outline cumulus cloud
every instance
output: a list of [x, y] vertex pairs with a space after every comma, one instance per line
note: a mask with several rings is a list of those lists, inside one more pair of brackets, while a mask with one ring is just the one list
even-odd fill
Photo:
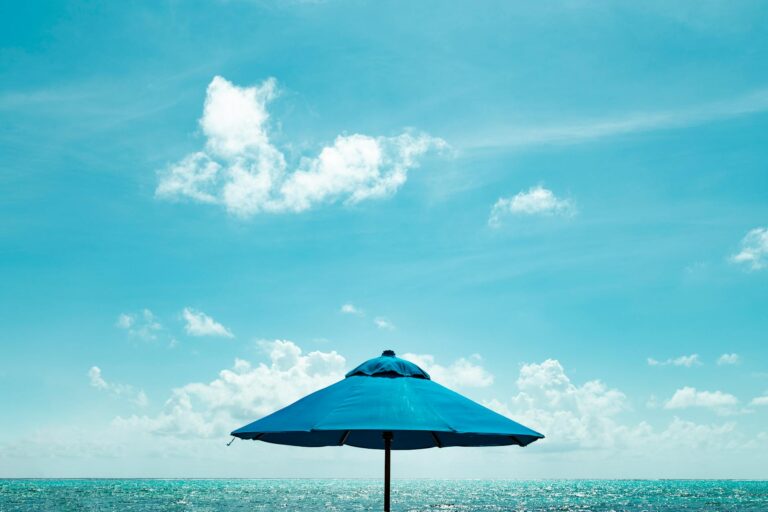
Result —
[[698, 354], [693, 354], [689, 355], [685, 355], [660, 361], [653, 358], [648, 358], [647, 362], [649, 366], [670, 366], [668, 365], [677, 366], [690, 367], [700, 365], [702, 364]]
[[[306, 353], [292, 341], [276, 340], [260, 344], [268, 356], [269, 362], [255, 365], [243, 359], [236, 359], [232, 367], [221, 371], [216, 379], [207, 383], [198, 382], [187, 384], [173, 390], [161, 413], [154, 416], [141, 416], [119, 417], [114, 420], [115, 426], [164, 435], [188, 437], [224, 437], [236, 424], [248, 422], [268, 414], [344, 377], [347, 364], [345, 358], [334, 351], [327, 352], [317, 351]], [[457, 388], [486, 387], [492, 384], [494, 377], [480, 365], [480, 357], [461, 358], [446, 366], [438, 364], [433, 356], [406, 354], [404, 357], [424, 367], [438, 383]]]
[[541, 186], [535, 186], [526, 191], [522, 191], [512, 197], [504, 198], [499, 198], [492, 208], [488, 222], [492, 226], [499, 226], [504, 218], [508, 216], [530, 216], [539, 215], [552, 216], [556, 215], [565, 216], [575, 215], [577, 209], [571, 200], [558, 198], [552, 191]]
[[[735, 422], [728, 422], [720, 424], [702, 424], [685, 420], [675, 417], [667, 427], [655, 436], [652, 429], [647, 430], [649, 435], [638, 440], [642, 441], [635, 446], [640, 449], [645, 449], [655, 443], [656, 447], [669, 453], [672, 449], [686, 448], [703, 450], [708, 449], [738, 448], [739, 444]], [[729, 444], [728, 439], [732, 440]]]
[[173, 390], [161, 413], [155, 416], [134, 416], [116, 418], [115, 425], [122, 427], [129, 427], [162, 435], [200, 437], [226, 436], [235, 425], [256, 419], [297, 400], [307, 394], [343, 378], [346, 360], [335, 351], [327, 352], [315, 351], [305, 354], [297, 345], [290, 341], [277, 340], [262, 344], [269, 356], [269, 363], [254, 365], [244, 359], [236, 359], [232, 367], [221, 371], [216, 379], [207, 383], [199, 382], [187, 384]]
[[533, 428], [544, 433], [559, 447], [597, 447], [605, 443], [610, 444], [617, 440], [617, 431], [621, 428], [614, 418], [619, 413], [628, 408], [626, 395], [620, 391], [609, 387], [600, 380], [593, 380], [580, 385], [574, 384], [567, 375], [561, 363], [554, 359], [548, 359], [540, 363], [523, 364], [516, 383], [518, 391], [507, 404], [497, 401], [490, 401], [489, 405]]
[[363, 315], [363, 311], [358, 308], [354, 305], [350, 303], [346, 303], [341, 306], [340, 311], [340, 312], [344, 314], [359, 315]]
[[634, 424], [623, 423], [620, 416], [631, 408], [627, 397], [622, 391], [610, 387], [599, 380], [591, 380], [581, 384], [574, 383], [566, 373], [560, 362], [549, 358], [541, 363], [523, 364], [517, 382], [518, 392], [508, 401], [490, 400], [487, 405], [508, 416], [543, 433], [547, 436], [539, 448], [554, 451], [580, 450], [597, 451], [609, 450], [646, 456], [652, 450], [663, 452], [673, 449], [689, 448], [694, 449], [723, 448], [723, 439], [733, 439], [736, 426], [733, 422], [721, 424], [701, 424], [676, 418], [663, 428], [655, 427], [644, 421]]
[[717, 361], [717, 365], [734, 365], [740, 363], [740, 356], [735, 353], [725, 353], [720, 356]]
[[197, 311], [191, 308], [187, 307], [182, 312], [183, 319], [185, 320], [185, 330], [189, 335], [199, 337], [204, 336], [225, 337], [230, 338], [234, 337], [233, 333], [223, 325], [217, 322], [211, 317], [201, 311]]
[[107, 392], [115, 396], [126, 398], [133, 403], [142, 407], [148, 405], [148, 398], [143, 390], [137, 390], [133, 387], [129, 385], [108, 382], [103, 378], [102, 371], [99, 366], [92, 366], [88, 372], [89, 383], [91, 387]]
[[[107, 425], [93, 425], [90, 430], [72, 434], [65, 425], [29, 433], [17, 442], [0, 444], [0, 459], [11, 457], [23, 462], [33, 455], [35, 460], [60, 458], [60, 467], [68, 467], [72, 457], [88, 458], [89, 463], [97, 457], [119, 457], [124, 461], [134, 455], [144, 468], [160, 457], [186, 464], [194, 461], [201, 467], [220, 459], [222, 446], [232, 428], [267, 414], [343, 377], [347, 365], [344, 357], [333, 351], [306, 353], [292, 342], [278, 340], [261, 344], [266, 352], [266, 362], [254, 363], [239, 359], [211, 380], [186, 384], [173, 390], [161, 410], [144, 414], [121, 415]], [[535, 445], [537, 460], [548, 452], [557, 452], [557, 465], [567, 459], [587, 462], [599, 468], [606, 459], [632, 460], [652, 468], [672, 455], [683, 459], [689, 454], [738, 454], [734, 460], [741, 464], [742, 453], [753, 463], [765, 447], [768, 434], [763, 433], [751, 438], [738, 429], [735, 422], [701, 423], [675, 418], [663, 425], [654, 426], [644, 421], [638, 423], [622, 420], [631, 409], [628, 397], [620, 390], [596, 379], [577, 382], [568, 375], [560, 361], [550, 359], [522, 365], [513, 392], [502, 400], [489, 400], [486, 404], [522, 423], [544, 433], [548, 437]], [[440, 365], [431, 355], [403, 355], [426, 368], [437, 381], [457, 387], [483, 387], [489, 384], [493, 376], [483, 369], [478, 355]], [[345, 456], [330, 453], [299, 450], [291, 467], [318, 458]], [[97, 367], [88, 374], [94, 388], [104, 391], [112, 385]], [[446, 375], [459, 375], [459, 384], [450, 382]], [[269, 446], [260, 446], [259, 451], [270, 451]], [[169, 476], [179, 475], [176, 468]], [[451, 458], [460, 467], [459, 459]]]
[[[569, 451], [574, 450], [620, 452], [645, 456], [650, 449], [662, 453], [671, 449], [721, 449], [733, 441], [734, 447], [745, 442], [744, 436], [736, 432], [736, 423], [704, 424], [673, 418], [666, 426], [656, 427], [644, 421], [637, 423], [622, 421], [623, 414], [631, 410], [628, 398], [622, 391], [596, 379], [578, 383], [571, 379], [560, 362], [553, 358], [542, 362], [521, 365], [515, 385], [516, 389], [507, 399], [485, 401], [486, 405], [548, 436], [537, 449], [548, 451]], [[307, 353], [291, 341], [276, 340], [262, 343], [268, 361], [256, 364], [239, 358], [210, 382], [193, 382], [174, 389], [158, 414], [122, 416], [113, 419], [112, 427], [122, 432], [140, 435], [167, 436], [177, 439], [225, 438], [233, 427], [266, 415], [316, 390], [343, 378], [347, 364], [346, 359], [334, 351], [315, 351]], [[494, 381], [493, 375], [483, 368], [481, 358], [476, 355], [441, 364], [430, 354], [404, 354], [403, 357], [420, 365], [431, 374], [435, 381], [453, 388], [488, 388]], [[694, 403], [715, 402], [725, 409], [737, 403], [720, 392], [709, 393], [694, 391]], [[95, 387], [109, 386], [97, 370], [92, 377]]]
[[684, 409], [693, 407], [708, 408], [713, 410], [720, 414], [729, 414], [733, 412], [734, 408], [738, 403], [738, 399], [733, 395], [719, 391], [699, 391], [693, 387], [687, 386], [677, 390], [671, 398], [664, 405], [664, 409]]
[[428, 372], [433, 380], [449, 388], [478, 388], [487, 387], [493, 384], [494, 378], [481, 364], [482, 360], [477, 353], [468, 358], [459, 358], [448, 366], [437, 364], [433, 355], [425, 354], [416, 354], [406, 353], [401, 357], [416, 364]]
[[768, 228], [763, 227], [750, 230], [741, 241], [741, 247], [739, 252], [730, 257], [731, 263], [747, 265], [752, 270], [759, 270], [768, 267]]
[[757, 406], [768, 406], [768, 393], [766, 393], [766, 394], [762, 396], [756, 397], [750, 402], [750, 405]]
[[129, 335], [146, 341], [151, 341], [157, 339], [157, 335], [163, 329], [162, 325], [156, 318], [152, 311], [145, 308], [138, 314], [121, 313], [118, 317], [115, 326], [128, 332]]
[[217, 75], [209, 84], [200, 125], [206, 141], [204, 150], [190, 154], [160, 172], [156, 196], [163, 199], [187, 199], [205, 203], [222, 205], [230, 213], [245, 218], [261, 213], [303, 212], [318, 205], [342, 201], [348, 204], [355, 204], [365, 200], [388, 197], [394, 193], [406, 182], [409, 170], [418, 167], [420, 158], [430, 151], [448, 148], [444, 140], [421, 133], [407, 132], [391, 137], [356, 134], [338, 136], [331, 145], [323, 147], [316, 157], [302, 157], [293, 171], [289, 171], [285, 156], [271, 141], [269, 136], [267, 104], [277, 96], [276, 80], [270, 78], [258, 86], [239, 87]]

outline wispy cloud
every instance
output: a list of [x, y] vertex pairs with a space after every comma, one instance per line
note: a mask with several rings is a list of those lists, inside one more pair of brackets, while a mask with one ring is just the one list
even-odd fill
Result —
[[717, 361], [717, 364], [721, 366], [726, 365], [734, 365], [740, 363], [740, 356], [735, 353], [725, 353], [720, 356]]
[[125, 313], [121, 313], [118, 317], [116, 324], [117, 327], [123, 329], [130, 329], [134, 325], [135, 321], [133, 316]]
[[661, 361], [649, 357], [647, 360], [648, 366], [676, 366], [691, 367], [697, 365], [701, 365], [702, 363], [698, 354], [692, 354], [681, 356], [676, 358], [672, 358]]
[[115, 396], [127, 398], [133, 403], [142, 407], [148, 405], [148, 398], [143, 390], [136, 390], [130, 385], [107, 382], [103, 377], [101, 369], [97, 366], [93, 366], [88, 370], [89, 383], [91, 387], [107, 392]]
[[766, 394], [762, 396], [756, 397], [750, 402], [750, 405], [757, 406], [768, 406], [768, 393], [766, 393]]
[[[368, 316], [364, 310], [351, 303], [344, 303], [339, 310], [342, 314], [362, 317], [366, 317]], [[375, 316], [372, 320], [373, 324], [380, 329], [389, 330], [395, 330], [395, 325], [390, 320], [382, 316]]]
[[573, 202], [569, 199], [558, 198], [552, 191], [541, 186], [534, 186], [526, 191], [522, 191], [514, 196], [506, 198], [499, 198], [492, 208], [488, 223], [493, 227], [498, 227], [506, 216], [552, 216], [556, 215], [565, 216], [575, 215], [576, 208]]
[[344, 314], [348, 314], [361, 316], [365, 313], [353, 304], [349, 303], [341, 305], [340, 312]]
[[395, 330], [395, 325], [391, 321], [384, 317], [375, 317], [374, 320], [374, 324], [381, 329], [390, 330]]
[[544, 145], [559, 144], [575, 144], [619, 135], [660, 130], [683, 128], [755, 113], [768, 111], [768, 88], [758, 90], [734, 99], [719, 101], [682, 109], [631, 113], [612, 118], [594, 119], [542, 126], [516, 127], [498, 130], [493, 134], [470, 142], [469, 147], [498, 147], [521, 148]]
[[157, 335], [163, 329], [162, 325], [156, 318], [152, 311], [145, 308], [139, 314], [127, 313], [121, 313], [118, 317], [115, 324], [117, 328], [127, 331], [130, 336], [146, 341], [151, 341], [157, 339]]
[[201, 311], [197, 311], [188, 307], [182, 311], [182, 316], [185, 321], [185, 330], [189, 335], [198, 337], [207, 336], [233, 338], [234, 336], [230, 330]]
[[205, 149], [188, 155], [160, 172], [155, 196], [164, 199], [188, 199], [203, 203], [223, 205], [233, 215], [245, 218], [261, 213], [296, 213], [308, 210], [320, 204], [342, 201], [349, 204], [392, 195], [406, 182], [409, 171], [418, 166], [420, 157], [431, 150], [448, 148], [444, 140], [430, 136], [407, 131], [395, 137], [375, 137], [359, 134], [339, 135], [332, 144], [323, 148], [315, 158], [302, 158], [294, 171], [289, 172], [285, 156], [270, 140], [268, 126], [269, 114], [266, 106], [278, 95], [276, 81], [271, 78], [254, 87], [239, 87], [217, 75], [209, 84], [200, 125], [207, 140]]
[[768, 228], [764, 227], [759, 227], [749, 231], [742, 240], [740, 251], [730, 257], [731, 263], [748, 265], [751, 270], [759, 270], [768, 267]]

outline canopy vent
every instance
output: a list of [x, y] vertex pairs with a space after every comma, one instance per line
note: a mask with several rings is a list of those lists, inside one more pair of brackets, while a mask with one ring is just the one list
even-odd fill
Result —
[[380, 357], [374, 358], [365, 362], [346, 374], [346, 377], [359, 376], [384, 377], [409, 377], [430, 380], [429, 374], [412, 362], [396, 357], [395, 351], [390, 350], [385, 350]]

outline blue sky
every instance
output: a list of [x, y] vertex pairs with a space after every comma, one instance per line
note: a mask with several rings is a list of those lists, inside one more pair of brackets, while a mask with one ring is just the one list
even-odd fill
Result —
[[588, 2], [522, 4], [198, 1], [94, 4], [74, 2], [8, 5], [0, 19], [0, 402], [0, 476], [379, 476], [379, 454], [346, 448], [306, 450], [238, 443], [226, 449], [227, 431], [337, 378], [349, 368], [387, 348], [411, 355], [446, 383], [548, 435], [548, 439], [524, 449], [438, 450], [402, 455], [394, 476], [585, 477], [764, 477], [768, 442], [768, 285], [768, 123], [768, 9], [761, 2], [644, 2], [642, 6]]

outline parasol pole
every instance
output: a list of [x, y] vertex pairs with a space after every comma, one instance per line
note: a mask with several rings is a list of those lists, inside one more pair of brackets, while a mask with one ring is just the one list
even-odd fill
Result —
[[384, 512], [390, 512], [390, 483], [391, 479], [390, 477], [391, 455], [391, 444], [393, 436], [392, 432], [384, 432], [383, 435], [385, 451], [384, 487]]

